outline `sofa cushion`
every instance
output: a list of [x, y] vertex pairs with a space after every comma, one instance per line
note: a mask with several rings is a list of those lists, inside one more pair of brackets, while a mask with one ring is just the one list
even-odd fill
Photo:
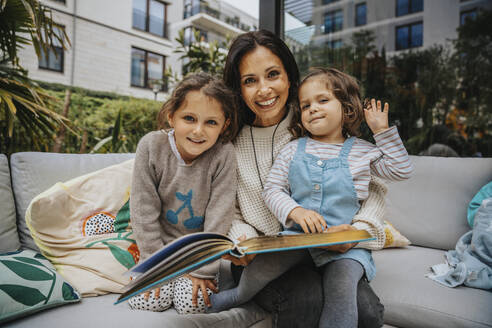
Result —
[[237, 308], [215, 314], [197, 314], [179, 315], [173, 308], [162, 312], [140, 311], [130, 309], [127, 303], [113, 305], [117, 298], [115, 294], [104, 295], [104, 296], [85, 298], [80, 303], [52, 309], [39, 313], [35, 316], [28, 317], [9, 323], [6, 327], [13, 328], [21, 327], [52, 328], [84, 328], [91, 327], [95, 328], [104, 327], [132, 328], [136, 327], [155, 328], [171, 327], [188, 328], [242, 328], [246, 327], [263, 328], [271, 328], [271, 318], [257, 305], [249, 303]]
[[401, 247], [405, 247], [409, 245], [410, 245], [410, 241], [398, 230], [389, 222], [385, 220], [384, 219], [385, 241], [384, 248]]
[[8, 161], [6, 155], [0, 153], [0, 253], [3, 253], [17, 250], [20, 246], [19, 238], [17, 230], [14, 198], [12, 193], [10, 173]]
[[448, 158], [417, 156], [410, 156], [414, 169], [413, 175], [409, 180], [388, 183], [387, 204], [388, 208], [387, 219], [410, 240], [413, 245], [423, 246], [447, 250], [454, 248], [458, 239], [470, 229], [467, 222], [467, 209], [470, 201], [480, 188], [492, 180], [492, 158]]
[[36, 244], [44, 255], [52, 262], [58, 272], [78, 290], [84, 297], [105, 294], [109, 292], [120, 292], [123, 286], [129, 282], [129, 277], [124, 274], [138, 262], [139, 253], [129, 223], [129, 214], [125, 219], [117, 213], [128, 202], [134, 161], [129, 160], [64, 182], [57, 183], [34, 198], [26, 212], [26, 223]]
[[19, 232], [20, 243], [24, 247], [39, 251], [32, 238], [25, 222], [25, 213], [29, 204], [34, 197], [47, 189], [57, 182], [68, 180], [100, 169], [133, 158], [135, 154], [63, 154], [32, 152], [22, 152], [13, 154], [10, 161], [11, 165], [12, 184], [15, 197], [15, 203], [17, 215], [17, 228]]
[[449, 288], [439, 284], [425, 276], [429, 271], [430, 266], [443, 262], [445, 251], [415, 246], [410, 246], [403, 249], [387, 249], [373, 253], [377, 269], [377, 273], [371, 284], [377, 294], [380, 298], [385, 307], [385, 323], [399, 327], [461, 327], [492, 327], [492, 313], [490, 309], [492, 302], [492, 292], [484, 290], [466, 287]]
[[58, 274], [56, 272], [49, 261], [40, 254], [31, 250], [25, 250], [2, 254], [0, 256], [0, 323], [30, 314], [51, 307], [79, 301], [80, 297], [79, 293]]

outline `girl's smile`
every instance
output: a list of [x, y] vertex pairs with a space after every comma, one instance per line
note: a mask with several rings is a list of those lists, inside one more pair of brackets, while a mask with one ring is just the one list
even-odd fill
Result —
[[227, 125], [221, 104], [214, 99], [205, 95], [200, 91], [190, 91], [187, 95], [182, 105], [173, 115], [168, 117], [169, 124], [174, 128], [174, 135], [177, 148], [185, 163], [189, 164], [195, 159], [214, 145]]

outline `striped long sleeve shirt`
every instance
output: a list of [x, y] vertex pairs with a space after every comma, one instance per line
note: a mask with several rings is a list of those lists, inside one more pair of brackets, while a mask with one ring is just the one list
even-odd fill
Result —
[[[348, 156], [349, 168], [352, 175], [357, 196], [361, 202], [369, 196], [369, 183], [372, 175], [389, 180], [403, 180], [409, 178], [413, 170], [409, 157], [396, 128], [393, 127], [374, 135], [376, 145], [361, 139], [356, 139]], [[293, 223], [287, 221], [288, 214], [295, 208], [300, 206], [290, 196], [290, 191], [288, 179], [289, 166], [293, 159], [297, 149], [298, 139], [288, 143], [280, 152], [270, 172], [262, 195], [267, 206], [283, 225], [287, 227]], [[309, 138], [306, 145], [306, 152], [324, 160], [338, 157], [343, 144], [329, 144], [317, 141]]]

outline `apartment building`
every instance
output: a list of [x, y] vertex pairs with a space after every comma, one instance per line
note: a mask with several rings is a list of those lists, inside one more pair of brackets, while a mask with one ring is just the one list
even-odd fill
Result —
[[375, 45], [379, 50], [384, 46], [388, 54], [408, 49], [429, 47], [436, 44], [445, 44], [452, 39], [456, 39], [457, 35], [456, 29], [468, 18], [473, 18], [483, 9], [492, 9], [492, 0], [486, 0], [324, 0], [306, 0], [302, 1], [284, 0], [284, 10], [306, 25], [291, 29], [286, 28], [285, 34], [291, 38], [303, 34], [305, 44], [307, 32], [309, 29], [309, 41], [316, 45], [326, 45], [332, 48], [338, 48], [349, 43], [353, 33], [363, 30], [372, 30], [376, 36]]
[[[232, 38], [239, 34], [258, 29], [258, 19], [253, 16], [230, 5], [229, 3], [218, 0], [211, 0], [207, 1], [199, 0], [181, 0], [177, 1], [173, 1], [173, 5], [182, 10], [182, 13], [178, 13], [182, 19], [171, 24], [171, 39], [175, 40], [178, 36], [179, 31], [184, 30], [185, 42], [188, 44], [199, 41], [206, 43], [217, 41], [220, 44], [226, 43], [227, 38]], [[182, 62], [179, 58], [179, 55], [175, 55], [170, 57], [170, 64], [174, 72], [182, 73]], [[192, 29], [199, 31], [199, 40], [196, 40]], [[174, 40], [174, 47], [179, 45]]]
[[227, 35], [234, 36], [247, 30], [257, 29], [257, 19], [221, 1], [172, 0], [168, 1], [153, 0], [40, 0], [44, 5], [52, 9], [54, 21], [61, 25], [70, 39], [71, 45], [67, 51], [58, 46], [48, 54], [38, 59], [33, 49], [29, 46], [21, 50], [19, 55], [21, 65], [29, 71], [29, 75], [34, 79], [101, 91], [105, 91], [138, 97], [164, 99], [168, 86], [162, 83], [166, 67], [172, 67], [174, 72], [180, 74], [182, 65], [178, 54], [173, 53], [177, 46], [176, 38], [180, 29], [184, 29], [192, 42], [191, 27], [199, 29], [204, 37], [201, 41], [225, 40]]

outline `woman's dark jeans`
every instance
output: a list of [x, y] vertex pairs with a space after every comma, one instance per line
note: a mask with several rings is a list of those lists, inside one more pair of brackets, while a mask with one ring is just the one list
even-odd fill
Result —
[[[287, 272], [280, 277], [269, 284], [253, 298], [255, 302], [272, 315], [272, 328], [278, 328], [301, 327], [318, 327], [318, 323], [321, 313], [323, 305], [322, 284], [322, 278], [312, 263], [305, 262]], [[358, 306], [359, 314], [358, 327], [363, 328], [370, 328], [381, 327], [383, 323], [384, 306], [381, 304], [379, 299], [370, 286], [364, 276], [359, 282], [358, 287]], [[237, 266], [231, 264], [231, 268], [234, 279], [237, 285], [240, 278], [243, 267]]]

